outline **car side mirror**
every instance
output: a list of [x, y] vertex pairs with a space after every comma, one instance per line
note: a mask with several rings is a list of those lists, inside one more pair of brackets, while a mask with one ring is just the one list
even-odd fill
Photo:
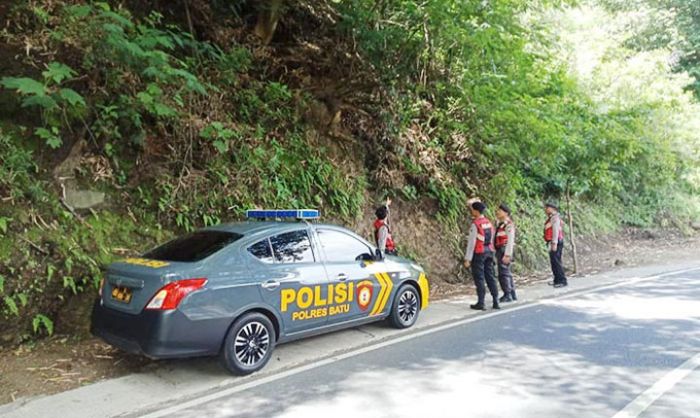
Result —
[[369, 253], [364, 253], [358, 256], [357, 256], [355, 260], [358, 261], [374, 261], [374, 257]]

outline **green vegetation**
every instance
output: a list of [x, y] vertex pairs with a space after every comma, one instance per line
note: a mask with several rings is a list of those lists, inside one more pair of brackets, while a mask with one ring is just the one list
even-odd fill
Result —
[[[457, 266], [468, 198], [477, 194], [493, 207], [502, 200], [512, 204], [518, 224], [520, 268], [535, 268], [543, 261], [541, 201], [555, 199], [574, 214], [579, 234], [600, 238], [623, 225], [689, 228], [700, 216], [700, 176], [700, 103], [689, 91], [698, 92], [700, 28], [694, 9], [677, 0], [586, 1], [574, 6], [562, 1], [440, 1], [372, 0], [289, 2], [185, 2], [144, 10], [117, 2], [15, 0], [0, 8], [5, 25], [0, 34], [0, 93], [0, 238], [0, 333], [16, 341], [61, 330], [60, 311], [72, 297], [88, 305], [104, 264], [186, 231], [239, 218], [250, 207], [319, 207], [330, 220], [356, 225], [375, 200], [390, 194], [417, 208], [425, 219], [435, 215], [447, 234]], [[75, 189], [105, 192], [106, 202], [91, 209], [71, 208], [66, 193]], [[439, 234], [425, 242], [405, 244], [419, 260]]]

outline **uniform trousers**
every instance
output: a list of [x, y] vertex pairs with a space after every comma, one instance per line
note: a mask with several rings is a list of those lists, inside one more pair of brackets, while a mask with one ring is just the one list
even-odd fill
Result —
[[471, 265], [472, 274], [476, 289], [479, 304], [483, 305], [487, 286], [495, 304], [498, 303], [498, 289], [494, 275], [494, 269], [493, 252], [487, 252], [480, 254], [474, 254]]
[[511, 270], [511, 263], [506, 264], [502, 262], [505, 255], [505, 246], [497, 249], [496, 253], [496, 257], [498, 264], [498, 280], [505, 297], [506, 296], [511, 296], [512, 298], [515, 294], [515, 291], [513, 278]]
[[562, 256], [564, 244], [564, 240], [558, 242], [556, 251], [551, 251], [551, 243], [549, 243], [550, 247], [549, 253], [550, 263], [554, 278], [554, 284], [567, 284], [567, 278], [566, 278], [562, 262]]

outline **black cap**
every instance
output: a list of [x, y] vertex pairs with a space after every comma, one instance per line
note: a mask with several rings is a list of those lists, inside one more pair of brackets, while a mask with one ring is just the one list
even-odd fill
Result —
[[504, 203], [502, 203], [499, 205], [499, 209], [503, 210], [505, 212], [510, 216], [511, 215], [511, 211], [509, 207]]
[[545, 207], [553, 208], [554, 209], [558, 211], [559, 209], [557, 205], [555, 203], [551, 202], [547, 202], [546, 204], [545, 202]]
[[381, 206], [377, 208], [375, 212], [376, 217], [381, 220], [385, 219], [388, 215], [388, 210], [386, 206]]
[[483, 203], [479, 201], [478, 202], [474, 202], [471, 206], [472, 208], [480, 213], [482, 213], [485, 211], [486, 207], [487, 206]]

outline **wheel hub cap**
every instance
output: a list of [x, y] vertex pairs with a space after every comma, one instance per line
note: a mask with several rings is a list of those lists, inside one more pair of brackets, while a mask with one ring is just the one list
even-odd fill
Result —
[[416, 315], [418, 311], [418, 300], [416, 296], [413, 292], [407, 291], [400, 295], [398, 308], [399, 318], [405, 323], [409, 323], [413, 320]]
[[253, 321], [247, 324], [240, 329], [236, 335], [234, 342], [234, 352], [237, 360], [244, 365], [249, 366], [254, 366], [264, 358], [269, 348], [270, 336], [267, 329], [262, 323]]

